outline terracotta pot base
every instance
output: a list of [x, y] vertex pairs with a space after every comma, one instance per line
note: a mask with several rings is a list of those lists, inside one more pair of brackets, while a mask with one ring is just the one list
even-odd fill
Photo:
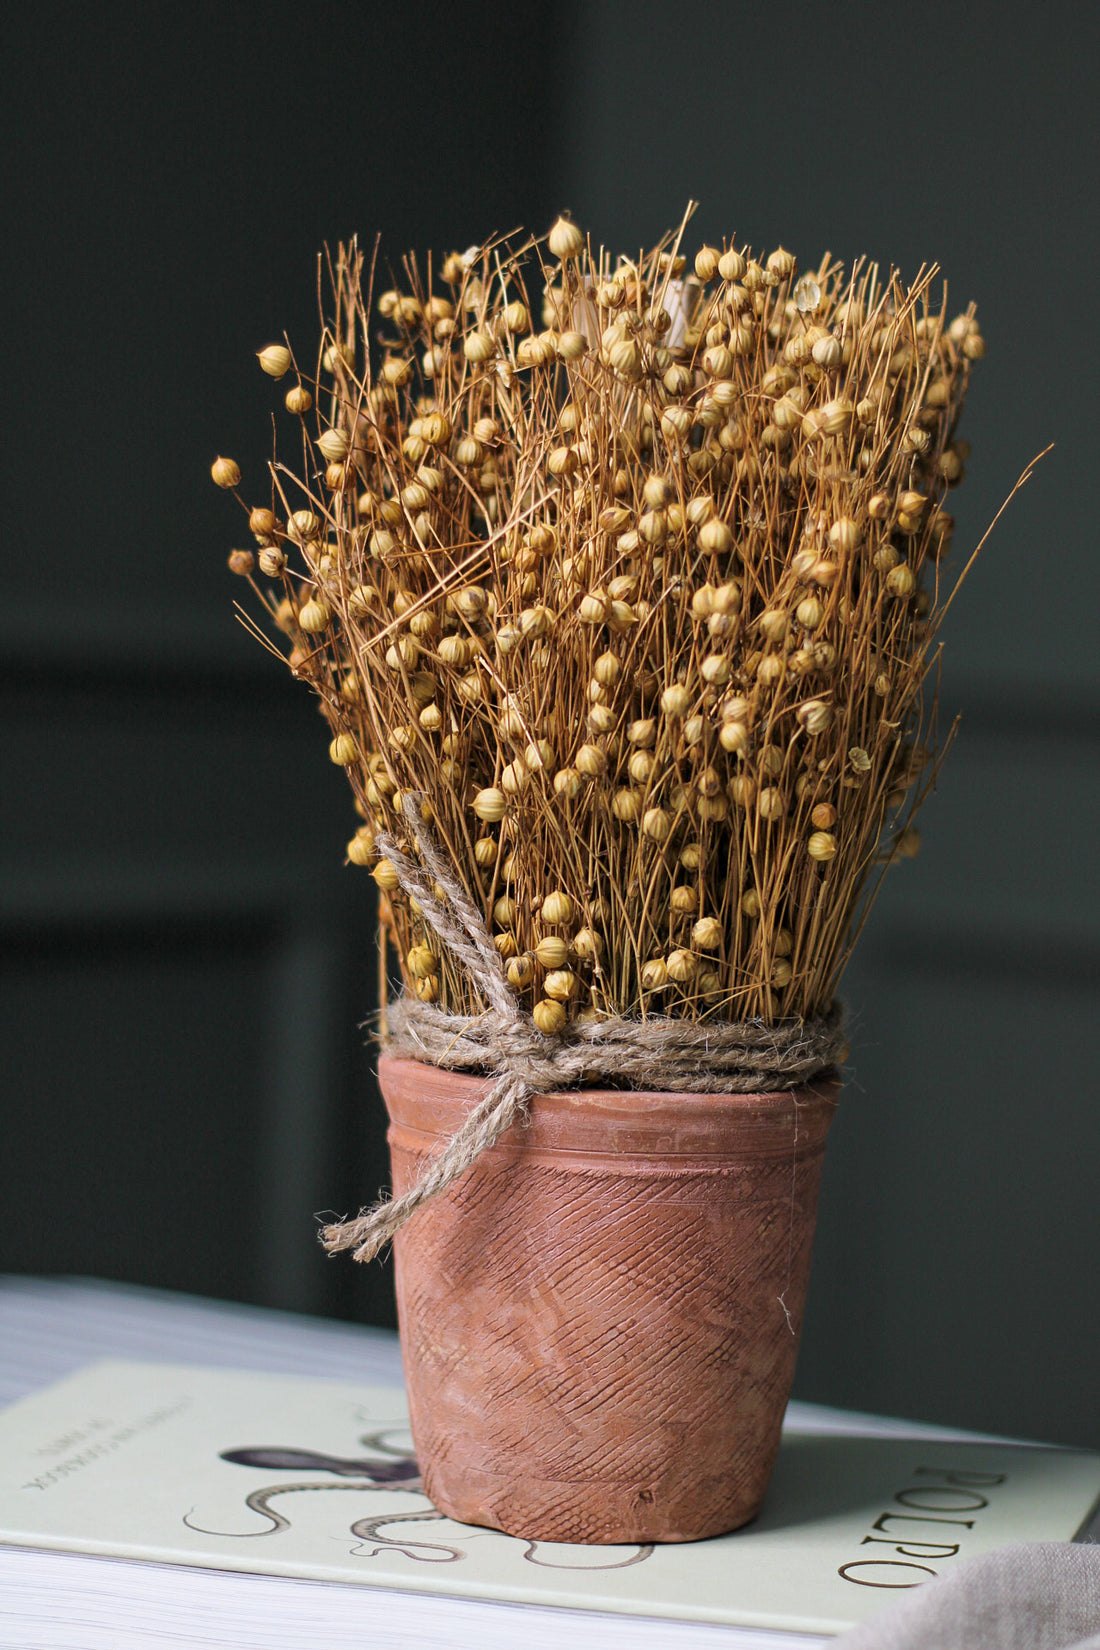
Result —
[[[740, 1096], [586, 1090], [535, 1098], [527, 1128], [512, 1129], [446, 1192], [427, 1205], [397, 1237], [398, 1307], [414, 1440], [427, 1494], [448, 1516], [532, 1540], [613, 1544], [701, 1539], [737, 1528], [756, 1514], [772, 1469], [793, 1372], [808, 1278], [821, 1160], [839, 1083], [827, 1078], [794, 1093]], [[486, 1091], [487, 1081], [383, 1056], [378, 1075], [391, 1118], [390, 1139], [395, 1191], [404, 1191]]]
[[[726, 1482], [696, 1478], [687, 1486], [672, 1484], [670, 1494], [659, 1481], [649, 1485], [537, 1479], [525, 1473], [519, 1480], [498, 1480], [467, 1466], [462, 1469], [461, 1494], [454, 1500], [429, 1471], [425, 1478], [425, 1491], [436, 1507], [458, 1522], [491, 1528], [528, 1540], [564, 1543], [617, 1545], [690, 1542], [727, 1533], [751, 1521], [758, 1511], [763, 1490], [742, 1491], [740, 1503]], [[701, 1507], [709, 1508], [709, 1519], [702, 1516]]]

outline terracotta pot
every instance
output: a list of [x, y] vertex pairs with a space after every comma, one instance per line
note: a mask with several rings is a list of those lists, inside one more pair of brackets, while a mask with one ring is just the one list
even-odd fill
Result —
[[[450, 1517], [529, 1539], [600, 1544], [694, 1540], [729, 1531], [756, 1515], [773, 1466], [793, 1372], [809, 1273], [822, 1155], [840, 1084], [830, 1076], [801, 1091], [743, 1096], [580, 1090], [536, 1097], [526, 1128], [515, 1127], [402, 1230], [395, 1244], [398, 1309], [415, 1447], [427, 1494]], [[395, 1192], [405, 1191], [486, 1090], [486, 1080], [383, 1056], [378, 1075], [392, 1123], [389, 1132]]]

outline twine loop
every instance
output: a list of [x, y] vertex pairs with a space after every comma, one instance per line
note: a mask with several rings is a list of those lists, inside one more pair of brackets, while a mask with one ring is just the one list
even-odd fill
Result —
[[496, 1080], [411, 1190], [349, 1220], [324, 1227], [320, 1237], [329, 1254], [351, 1249], [356, 1261], [372, 1260], [416, 1211], [459, 1177], [514, 1124], [524, 1119], [532, 1096], [598, 1082], [672, 1092], [748, 1093], [796, 1088], [846, 1057], [840, 1005], [815, 1020], [791, 1020], [770, 1026], [761, 1021], [699, 1023], [664, 1017], [634, 1020], [618, 1017], [568, 1025], [562, 1033], [546, 1037], [516, 1000], [482, 918], [420, 818], [421, 797], [407, 792], [403, 802], [422, 862], [418, 864], [386, 833], [376, 839], [406, 894], [418, 903], [423, 920], [464, 968], [489, 1008], [477, 1016], [456, 1015], [406, 995], [388, 1009], [388, 1052], [446, 1069], [492, 1075]]

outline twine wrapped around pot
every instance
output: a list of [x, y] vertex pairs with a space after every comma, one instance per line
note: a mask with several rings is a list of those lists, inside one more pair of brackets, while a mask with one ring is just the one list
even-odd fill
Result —
[[595, 1082], [673, 1092], [748, 1093], [797, 1089], [847, 1056], [841, 1008], [836, 1002], [824, 1016], [769, 1026], [760, 1021], [700, 1023], [660, 1016], [637, 1020], [617, 1017], [570, 1024], [562, 1034], [546, 1037], [516, 1002], [482, 918], [438, 850], [420, 815], [421, 797], [406, 793], [404, 804], [423, 864], [416, 864], [389, 835], [378, 836], [377, 847], [392, 864], [406, 895], [417, 902], [424, 921], [466, 970], [488, 1006], [477, 1016], [455, 1015], [405, 995], [388, 1009], [388, 1052], [447, 1069], [490, 1073], [497, 1080], [411, 1190], [350, 1220], [324, 1226], [321, 1240], [329, 1254], [351, 1249], [355, 1260], [367, 1262], [377, 1255], [419, 1208], [454, 1181], [525, 1114], [532, 1096]]

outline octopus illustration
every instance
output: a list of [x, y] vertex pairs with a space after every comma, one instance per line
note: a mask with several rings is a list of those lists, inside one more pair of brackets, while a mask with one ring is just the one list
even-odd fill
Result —
[[[267, 1521], [262, 1528], [243, 1531], [211, 1530], [193, 1521], [193, 1508], [182, 1520], [186, 1527], [199, 1533], [244, 1539], [270, 1536], [291, 1527], [291, 1520], [270, 1504], [275, 1498], [289, 1494], [340, 1490], [390, 1492], [397, 1491], [426, 1497], [417, 1460], [404, 1447], [388, 1442], [391, 1435], [403, 1429], [399, 1423], [365, 1434], [357, 1441], [372, 1454], [359, 1458], [347, 1458], [295, 1447], [255, 1446], [220, 1451], [219, 1459], [248, 1468], [303, 1473], [327, 1473], [333, 1476], [321, 1481], [294, 1481], [257, 1488], [244, 1497], [246, 1507]], [[424, 1510], [391, 1512], [355, 1519], [348, 1528], [356, 1543], [351, 1554], [371, 1559], [385, 1552], [397, 1553], [421, 1563], [455, 1563], [469, 1556], [463, 1549], [442, 1543], [384, 1535], [386, 1526], [447, 1521], [446, 1516], [430, 1505]], [[632, 1555], [605, 1565], [570, 1565], [539, 1556], [539, 1548], [548, 1544], [533, 1540], [526, 1542], [522, 1558], [541, 1567], [560, 1570], [591, 1570], [624, 1568], [647, 1560], [655, 1550], [652, 1543], [639, 1544]]]

